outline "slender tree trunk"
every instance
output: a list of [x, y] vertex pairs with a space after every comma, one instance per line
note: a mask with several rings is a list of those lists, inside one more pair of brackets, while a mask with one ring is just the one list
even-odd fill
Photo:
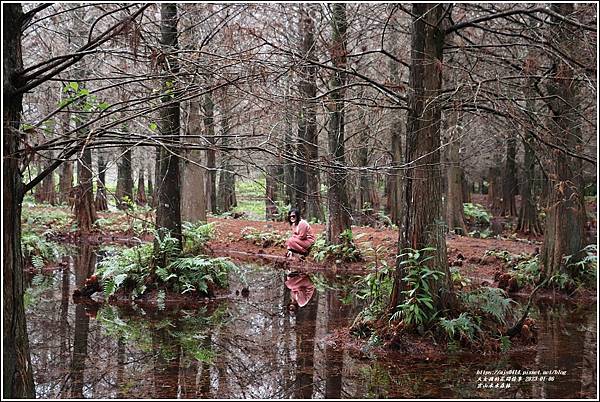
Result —
[[[399, 225], [403, 212], [403, 201], [404, 187], [403, 172], [400, 168], [403, 162], [402, 141], [402, 120], [400, 112], [396, 111], [392, 113], [390, 126], [391, 136], [391, 158], [392, 168], [390, 169], [387, 181], [387, 211], [393, 224]], [[389, 66], [390, 81], [395, 85], [399, 85], [401, 81], [400, 78], [399, 64], [396, 60], [390, 59], [388, 66]], [[390, 40], [393, 54], [398, 55], [399, 36], [396, 29], [391, 29]], [[397, 24], [396, 20], [393, 16], [391, 21]]]
[[502, 207], [502, 174], [500, 166], [501, 162], [498, 159], [498, 154], [495, 154], [494, 161], [494, 166], [489, 168], [488, 179], [488, 199], [489, 207], [492, 213], [496, 215], [500, 214]]
[[[532, 131], [533, 127], [526, 127], [523, 140], [524, 152], [524, 171], [521, 189], [521, 204], [519, 214], [518, 231], [535, 236], [542, 234], [542, 229], [538, 217], [534, 193], [535, 167], [536, 160], [533, 145], [535, 140]], [[524, 93], [526, 97], [526, 107], [530, 113], [535, 113], [537, 108], [533, 99], [533, 87], [535, 84], [533, 78], [528, 78], [524, 89]]]
[[449, 115], [447, 120], [449, 134], [447, 150], [447, 157], [448, 163], [446, 175], [447, 190], [446, 195], [446, 222], [450, 231], [462, 235], [467, 235], [467, 230], [464, 220], [463, 193], [463, 185], [462, 181], [463, 175], [462, 169], [460, 165], [460, 156], [459, 152], [462, 133], [462, 129], [458, 111], [453, 110], [448, 112]]
[[[231, 161], [232, 157], [229, 153], [233, 151], [227, 151], [222, 154], [221, 170], [218, 187], [218, 203], [220, 212], [227, 212], [237, 206], [237, 201], [235, 191], [235, 175]], [[229, 134], [230, 136], [230, 123], [231, 113], [228, 95], [224, 92], [223, 96], [222, 113], [222, 129], [223, 135], [221, 143], [224, 148], [228, 147], [230, 143]]]
[[[399, 253], [407, 246], [417, 250], [426, 247], [433, 247], [432, 258], [426, 264], [432, 268], [444, 272], [445, 276], [438, 281], [430, 281], [435, 306], [441, 311], [447, 306], [452, 288], [448, 269], [445, 238], [445, 226], [442, 211], [442, 185], [440, 165], [440, 131], [441, 111], [439, 100], [442, 81], [441, 68], [444, 37], [442, 24], [446, 6], [431, 4], [413, 4], [413, 21], [411, 43], [411, 64], [409, 80], [410, 85], [409, 106], [407, 126], [407, 154], [406, 161], [410, 164], [407, 174], [405, 223], [401, 225], [399, 237]], [[390, 302], [394, 309], [401, 299], [402, 279], [405, 275], [403, 266], [399, 257], [397, 263], [397, 272]]]
[[[69, 161], [65, 161], [61, 166], [59, 172], [59, 191], [58, 198], [60, 203], [65, 204], [73, 205], [73, 199], [71, 196], [73, 193], [73, 162]], [[62, 130], [66, 133], [70, 131], [70, 113], [66, 110], [61, 117]]]
[[283, 164], [284, 176], [284, 200], [287, 205], [295, 206], [296, 204], [294, 187], [295, 189], [295, 164], [291, 161], [294, 159], [292, 125], [290, 116], [286, 115], [286, 128], [284, 134], [284, 160]]
[[25, 398], [30, 399], [35, 397], [34, 385], [23, 299], [23, 265], [21, 247], [21, 214], [23, 195], [23, 185], [18, 160], [15, 156], [20, 140], [19, 128], [22, 109], [22, 94], [16, 91], [19, 84], [15, 81], [16, 73], [22, 69], [21, 30], [23, 15], [21, 4], [3, 4], [3, 169], [3, 263], [3, 276], [2, 280], [3, 292], [3, 379], [2, 386], [3, 398]]
[[97, 189], [95, 201], [95, 207], [96, 211], [104, 211], [108, 209], [107, 198], [106, 193], [105, 182], [106, 170], [107, 166], [102, 155], [98, 153], [98, 178], [96, 182], [97, 184]]
[[[93, 189], [92, 159], [91, 148], [84, 149], [82, 156], [78, 159], [77, 167], [78, 187], [76, 193], [75, 205], [78, 228], [81, 233], [89, 233], [92, 229], [93, 225], [97, 218], [95, 207]], [[87, 136], [87, 128], [79, 135]]]
[[[584, 227], [586, 216], [582, 182], [583, 172], [581, 159], [568, 156], [564, 151], [553, 150], [549, 172], [550, 188], [549, 205], [546, 218], [545, 232], [542, 255], [542, 271], [545, 277], [550, 277], [559, 272], [565, 272], [566, 268], [562, 258], [568, 255], [572, 255], [571, 263], [577, 261], [584, 244]], [[573, 69], [561, 59], [556, 59], [554, 73], [547, 85], [548, 96], [546, 100], [551, 112], [551, 130], [554, 141], [566, 149], [577, 152], [582, 152], [581, 134], [579, 125], [580, 117], [578, 93], [578, 81], [574, 79]], [[560, 49], [572, 49], [578, 42], [572, 42], [575, 33], [569, 32], [567, 24], [553, 16], [554, 25], [552, 29], [553, 40]], [[552, 4], [553, 11], [565, 17], [573, 14], [573, 3]]]
[[[310, 143], [316, 138], [316, 113], [314, 101], [316, 94], [316, 67], [308, 61], [315, 58], [314, 22], [310, 14], [310, 8], [300, 5], [299, 15], [300, 21], [301, 47], [300, 51], [304, 60], [299, 77], [299, 86], [301, 101], [298, 119], [298, 133], [297, 162], [295, 166], [295, 204], [309, 220], [319, 216], [311, 216], [313, 211], [309, 215], [309, 193], [308, 182], [310, 175], [317, 173], [312, 165], [316, 162], [311, 159], [311, 152], [318, 152], [315, 145]], [[318, 191], [311, 196], [318, 195]], [[312, 185], [316, 185], [314, 179]]]
[[130, 207], [130, 204], [133, 200], [133, 184], [134, 186], [132, 168], [132, 149], [127, 146], [120, 148], [121, 154], [118, 164], [118, 168], [116, 192], [115, 195], [118, 209], [126, 209]]
[[517, 192], [516, 167], [517, 140], [514, 133], [510, 132], [507, 141], [507, 146], [505, 168], [503, 172], [502, 189], [502, 209], [501, 216], [517, 216], [516, 209], [515, 196]]
[[[183, 177], [182, 184], [183, 190], [181, 196], [182, 200], [181, 211], [183, 220], [191, 222], [206, 222], [207, 218], [206, 211], [205, 182], [205, 169], [200, 166], [202, 159], [200, 150], [186, 150], [187, 157], [183, 164]], [[200, 119], [200, 104], [193, 99], [190, 103], [189, 134], [196, 137], [193, 137], [187, 140], [191, 143], [200, 143], [199, 136], [201, 134]]]
[[328, 180], [328, 208], [329, 212], [327, 228], [327, 241], [331, 244], [340, 244], [339, 235], [345, 230], [351, 228], [350, 213], [346, 185], [347, 172], [345, 166], [345, 119], [344, 102], [345, 92], [343, 88], [346, 84], [346, 75], [343, 71], [346, 67], [347, 60], [346, 39], [347, 22], [346, 17], [346, 4], [336, 3], [332, 5], [332, 13], [333, 41], [332, 46], [334, 50], [332, 59], [334, 66], [338, 68], [333, 74], [331, 81], [331, 103], [329, 117], [329, 128], [328, 139], [331, 165]]
[[136, 203], [139, 205], [144, 206], [147, 204], [147, 199], [145, 185], [144, 168], [143, 166], [139, 169], [138, 180], [136, 199]]
[[265, 176], [266, 180], [265, 207], [265, 218], [267, 221], [271, 220], [275, 220], [278, 212], [278, 208], [276, 203], [278, 199], [278, 186], [277, 177], [279, 165], [268, 165], [265, 169], [266, 174]]
[[[39, 187], [39, 191], [40, 197], [37, 201], [48, 203], [52, 205], [56, 205], [56, 195], [54, 174], [53, 173], [46, 176]], [[44, 163], [41, 164], [42, 169], [46, 169], [54, 162], [53, 157], [53, 151], [47, 151], [48, 153]]]
[[376, 188], [377, 183], [373, 174], [368, 172], [370, 141], [371, 135], [366, 119], [366, 113], [359, 111], [359, 136], [358, 165], [361, 169], [358, 176], [357, 211], [362, 219], [364, 224], [368, 224], [373, 222], [373, 214], [379, 210], [379, 199]]
[[[207, 165], [208, 173], [207, 171], [206, 191], [207, 209], [211, 211], [212, 214], [217, 214], [217, 198], [216, 175], [216, 151], [213, 147], [206, 150]], [[211, 146], [215, 146], [216, 144], [214, 121], [214, 104], [212, 94], [212, 92], [207, 92], [204, 97], [204, 102], [203, 106], [204, 112], [204, 126], [207, 140], [210, 142]]]
[[[158, 202], [156, 216], [156, 224], [158, 228], [167, 228], [173, 236], [181, 242], [182, 233], [181, 228], [180, 193], [180, 179], [179, 158], [177, 154], [177, 149], [166, 146], [161, 148], [160, 167], [160, 177], [157, 182], [158, 196]], [[174, 76], [175, 78], [179, 71], [176, 52], [178, 47], [177, 40], [177, 4], [171, 3], [161, 3], [161, 45], [168, 56], [166, 65], [170, 68], [166, 73], [170, 76], [164, 78], [163, 86], [165, 90], [174, 86], [173, 91], [177, 92]], [[180, 105], [178, 101], [173, 101], [169, 95], [165, 95], [162, 99], [163, 105], [160, 112], [161, 117], [160, 124], [161, 135], [169, 136], [171, 142], [179, 143], [180, 127]]]

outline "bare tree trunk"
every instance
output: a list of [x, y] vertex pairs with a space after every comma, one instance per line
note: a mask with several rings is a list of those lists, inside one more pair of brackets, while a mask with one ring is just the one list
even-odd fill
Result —
[[139, 169], [138, 180], [136, 199], [136, 204], [143, 206], [147, 205], [147, 199], [145, 185], [144, 168], [143, 166]]
[[[560, 150], [553, 150], [549, 176], [551, 187], [550, 200], [546, 219], [542, 258], [542, 271], [545, 277], [550, 277], [559, 272], [565, 272], [566, 268], [562, 258], [568, 255], [572, 255], [571, 263], [577, 261], [584, 242], [584, 227], [586, 216], [582, 182], [583, 172], [581, 159], [572, 157]], [[581, 153], [582, 147], [579, 123], [580, 117], [578, 93], [578, 81], [574, 79], [573, 70], [561, 59], [556, 59], [554, 73], [546, 87], [549, 96], [545, 98], [551, 113], [551, 131], [555, 141], [566, 149]], [[559, 48], [572, 49], [576, 42], [571, 42], [574, 35], [560, 19], [554, 17], [553, 40]], [[563, 16], [572, 15], [574, 7], [572, 3], [552, 4], [552, 10]]]
[[106, 169], [107, 167], [103, 155], [99, 153], [98, 156], [98, 171], [97, 188], [95, 202], [95, 207], [96, 211], [103, 211], [108, 209], [107, 199], [106, 192], [105, 183]]
[[[440, 165], [440, 131], [441, 111], [439, 100], [442, 81], [441, 69], [437, 66], [442, 63], [444, 36], [442, 24], [446, 6], [431, 4], [413, 4], [413, 28], [411, 42], [411, 55], [409, 108], [407, 126], [407, 154], [406, 161], [410, 164], [407, 174], [405, 223], [400, 226], [399, 243], [399, 253], [407, 246], [417, 250], [426, 247], [433, 247], [432, 258], [426, 264], [432, 268], [444, 272], [445, 276], [436, 281], [430, 281], [435, 306], [440, 310], [444, 309], [449, 301], [448, 295], [452, 290], [448, 268], [445, 238], [445, 227], [442, 212], [442, 185]], [[395, 308], [401, 299], [402, 279], [405, 275], [401, 259], [397, 259], [397, 272], [390, 302], [390, 307]]]
[[277, 178], [279, 165], [268, 165], [265, 169], [266, 186], [265, 187], [266, 191], [265, 198], [265, 218], [267, 221], [271, 220], [275, 220], [278, 212], [278, 208], [276, 202], [278, 198], [278, 185]]
[[509, 132], [507, 142], [505, 168], [503, 172], [502, 189], [502, 207], [501, 216], [517, 216], [516, 209], [515, 196], [517, 191], [516, 168], [517, 139], [513, 132]]
[[[390, 128], [391, 134], [391, 159], [392, 167], [389, 172], [386, 189], [387, 193], [387, 212], [390, 216], [391, 221], [398, 226], [403, 213], [403, 201], [404, 187], [403, 172], [400, 168], [403, 162], [402, 141], [402, 119], [399, 111], [393, 111], [391, 118]], [[399, 63], [391, 58], [388, 65], [389, 69], [390, 81], [395, 85], [400, 85], [400, 81]], [[398, 55], [399, 36], [396, 29], [392, 29], [390, 35], [390, 43], [393, 55]], [[391, 21], [397, 24], [397, 21], [393, 16]]]
[[283, 159], [284, 181], [284, 200], [287, 205], [296, 206], [295, 191], [294, 192], [295, 185], [295, 164], [291, 161], [294, 159], [293, 144], [293, 131], [291, 121], [291, 117], [286, 113], [286, 128], [284, 132], [284, 154]]
[[[231, 151], [227, 151], [222, 154], [221, 170], [218, 187], [218, 208], [220, 212], [227, 212], [237, 206], [237, 201], [235, 191], [235, 175], [231, 162], [232, 156], [228, 153], [233, 151]], [[222, 128], [223, 136], [221, 140], [221, 144], [225, 149], [229, 144], [230, 126], [231, 108], [228, 96], [225, 92], [223, 95], [222, 108]]]
[[501, 175], [500, 160], [498, 160], [498, 154], [496, 154], [494, 158], [494, 166], [489, 168], [488, 177], [488, 201], [489, 207], [491, 211], [494, 215], [500, 214], [502, 207], [502, 184]]
[[[217, 198], [216, 175], [216, 151], [213, 147], [206, 150], [207, 165], [208, 173], [207, 171], [206, 191], [207, 209], [213, 214], [217, 214]], [[207, 92], [204, 97], [203, 110], [204, 108], [204, 118], [203, 120], [206, 133], [206, 137], [212, 146], [216, 145], [214, 122], [214, 104], [212, 94], [211, 92]]]
[[121, 154], [118, 164], [117, 185], [115, 194], [117, 206], [120, 209], [125, 209], [129, 208], [131, 202], [133, 202], [133, 184], [134, 186], [132, 170], [132, 149], [127, 146], [120, 148]]
[[[542, 229], [538, 217], [534, 193], [535, 167], [536, 160], [533, 145], [535, 140], [532, 131], [533, 127], [526, 127], [523, 140], [524, 152], [524, 171], [521, 189], [521, 204], [519, 214], [518, 231], [535, 236], [542, 234]], [[533, 78], [528, 78], [524, 89], [524, 93], [526, 97], [526, 107], [530, 113], [535, 113], [537, 108], [533, 99], [534, 94], [533, 91], [535, 83]]]
[[[183, 164], [183, 175], [182, 186], [183, 190], [181, 196], [182, 200], [181, 211], [183, 220], [191, 222], [206, 222], [207, 218], [206, 211], [205, 184], [205, 169], [199, 165], [202, 163], [200, 150], [188, 150], [186, 159]], [[190, 103], [189, 134], [196, 137], [189, 138], [188, 142], [193, 143], [200, 143], [199, 136], [201, 134], [200, 119], [200, 104], [193, 99]]]
[[[36, 198], [39, 202], [43, 202], [48, 203], [52, 205], [56, 205], [56, 196], [54, 174], [49, 174], [43, 179], [38, 191], [36, 194]], [[44, 163], [39, 164], [43, 170], [47, 168], [54, 162], [53, 157], [53, 153], [51, 150], [47, 152], [47, 158]], [[37, 196], [39, 192], [39, 199]]]
[[[97, 218], [95, 207], [93, 189], [92, 159], [91, 148], [86, 148], [78, 161], [77, 168], [78, 185], [76, 193], [75, 206], [78, 228], [83, 233], [89, 233], [92, 229], [93, 225]], [[87, 128], [79, 135], [87, 136]]]
[[17, 74], [23, 67], [21, 45], [21, 27], [23, 16], [21, 3], [3, 5], [3, 143], [3, 237], [3, 276], [2, 280], [3, 292], [3, 371], [2, 391], [4, 398], [24, 398], [31, 399], [35, 397], [34, 384], [24, 306], [23, 267], [21, 244], [21, 214], [23, 195], [23, 184], [18, 160], [15, 156], [20, 139], [19, 128], [22, 109], [22, 95], [16, 90], [18, 83], [14, 81]]
[[333, 74], [331, 81], [331, 104], [328, 139], [331, 164], [328, 180], [328, 205], [329, 213], [327, 227], [327, 241], [331, 244], [340, 244], [339, 235], [345, 230], [351, 228], [350, 213], [346, 185], [347, 172], [345, 166], [345, 139], [344, 102], [345, 92], [343, 88], [346, 84], [346, 75], [343, 71], [346, 67], [347, 58], [346, 51], [346, 33], [347, 25], [345, 4], [336, 3], [332, 5], [333, 48], [337, 50], [332, 57], [334, 66], [338, 68]]
[[[69, 196], [73, 193], [73, 161], [65, 161], [61, 166], [59, 172], [59, 191], [58, 198], [60, 203], [65, 204], [73, 205], [73, 198]], [[60, 119], [62, 125], [62, 129], [65, 133], [70, 131], [70, 114], [67, 109], [63, 114]]]
[[[168, 229], [175, 238], [181, 243], [182, 235], [181, 227], [179, 158], [176, 154], [177, 150], [166, 146], [161, 148], [160, 167], [160, 175], [156, 185], [158, 192], [158, 202], [156, 216], [156, 227]], [[179, 70], [176, 51], [178, 47], [177, 40], [177, 5], [173, 3], [161, 3], [161, 45], [166, 53], [169, 54], [167, 65], [169, 69], [163, 83], [165, 88], [172, 87]], [[162, 98], [164, 105], [161, 109], [160, 130], [162, 135], [168, 136], [171, 142], [179, 143], [180, 127], [180, 104], [167, 95]]]
[[314, 19], [315, 5], [307, 4], [300, 7], [300, 30], [302, 38], [301, 53], [306, 62], [301, 66], [300, 81], [300, 91], [302, 99], [300, 116], [298, 125], [299, 135], [299, 146], [301, 150], [298, 156], [303, 159], [296, 171], [297, 183], [301, 182], [297, 189], [298, 197], [295, 204], [301, 208], [306, 218], [324, 221], [324, 216], [321, 206], [319, 170], [315, 167], [318, 160], [318, 135], [316, 115], [316, 103], [317, 88], [316, 79], [317, 67], [308, 61], [316, 59], [315, 53], [316, 47]]
[[464, 219], [463, 194], [463, 185], [462, 181], [463, 175], [462, 169], [460, 165], [460, 156], [459, 152], [460, 146], [460, 139], [462, 135], [462, 129], [458, 111], [453, 110], [448, 112], [448, 126], [449, 134], [447, 150], [447, 157], [448, 163], [446, 175], [447, 190], [446, 199], [446, 221], [449, 230], [461, 235], [466, 235], [467, 231]]

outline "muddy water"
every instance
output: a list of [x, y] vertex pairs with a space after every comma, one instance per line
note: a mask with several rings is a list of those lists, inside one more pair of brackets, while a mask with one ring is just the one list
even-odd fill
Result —
[[[282, 272], [263, 267], [246, 267], [250, 292], [247, 297], [234, 294], [244, 286], [232, 277], [231, 298], [192, 310], [184, 310], [171, 314], [103, 307], [96, 314], [82, 305], [74, 305], [70, 294], [93, 270], [98, 258], [94, 252], [84, 248], [64, 271], [57, 271], [45, 281], [36, 285], [35, 291], [28, 296], [28, 322], [37, 396], [41, 398], [251, 398], [526, 398], [592, 398], [596, 396], [596, 304], [581, 307], [545, 302], [533, 309], [540, 328], [539, 342], [529, 351], [509, 354], [501, 358], [455, 354], [444, 362], [404, 363], [400, 357], [390, 361], [359, 359], [338, 347], [328, 336], [357, 312], [357, 307], [343, 305], [333, 291], [316, 291], [305, 306], [292, 313], [287, 307], [293, 299]], [[539, 374], [528, 375], [524, 372], [540, 370]], [[558, 370], [552, 374], [542, 372]]]

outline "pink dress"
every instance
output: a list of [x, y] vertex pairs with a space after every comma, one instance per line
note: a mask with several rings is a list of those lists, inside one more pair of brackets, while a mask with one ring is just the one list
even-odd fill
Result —
[[302, 254], [306, 254], [308, 250], [312, 245], [315, 241], [315, 237], [310, 226], [306, 220], [302, 219], [297, 225], [295, 224], [292, 225], [292, 230], [293, 234], [286, 242], [286, 248], [290, 250], [295, 251]]

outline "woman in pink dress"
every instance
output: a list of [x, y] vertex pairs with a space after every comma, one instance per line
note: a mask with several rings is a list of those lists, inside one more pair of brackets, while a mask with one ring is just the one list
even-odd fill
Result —
[[299, 209], [295, 208], [289, 211], [288, 216], [288, 222], [290, 223], [293, 235], [286, 241], [287, 255], [288, 258], [292, 256], [292, 253], [297, 253], [303, 256], [308, 255], [310, 247], [312, 246], [315, 241], [315, 237], [310, 226], [307, 221], [301, 218]]

